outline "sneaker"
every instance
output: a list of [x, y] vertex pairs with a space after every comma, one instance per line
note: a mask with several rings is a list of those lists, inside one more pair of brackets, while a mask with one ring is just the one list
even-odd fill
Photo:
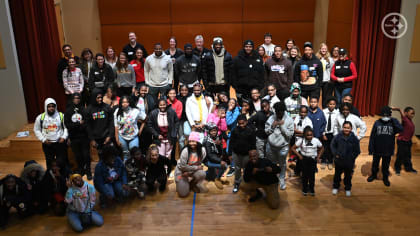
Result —
[[303, 196], [307, 196], [307, 192], [302, 191]]
[[233, 193], [237, 193], [239, 190], [239, 184], [234, 184], [233, 190], [232, 191]]
[[334, 195], [337, 195], [338, 193], [338, 189], [334, 188], [332, 191], [333, 196]]
[[328, 165], [328, 169], [331, 170], [333, 169], [333, 164], [329, 163]]
[[398, 170], [396, 170], [395, 173], [397, 176], [400, 176], [400, 171]]
[[280, 188], [281, 190], [285, 190], [287, 186], [286, 185], [285, 180], [280, 180]]
[[346, 197], [350, 197], [351, 195], [351, 191], [350, 190], [346, 190], [345, 195], [346, 193]]
[[311, 196], [315, 196], [315, 192], [313, 191], [311, 191], [310, 194]]
[[229, 177], [233, 176], [235, 171], [235, 168], [234, 167], [230, 167], [228, 172], [226, 176]]
[[208, 188], [203, 184], [205, 183], [199, 183], [201, 184], [196, 184], [196, 185], [198, 188], [200, 193], [207, 193], [209, 191]]
[[383, 182], [385, 186], [389, 187], [390, 185], [390, 181], [386, 178], [382, 180], [384, 181]]
[[220, 181], [221, 181], [223, 185], [228, 185], [231, 183], [227, 180], [224, 180], [220, 179]]
[[376, 176], [372, 175], [368, 177], [367, 181], [370, 182], [371, 182], [376, 179]]
[[263, 196], [263, 195], [260, 190], [256, 189], [256, 195], [252, 197], [249, 198], [248, 201], [249, 202], [251, 203], [256, 201], [262, 198]]
[[217, 188], [222, 190], [223, 188], [223, 184], [221, 180], [220, 179], [216, 179], [215, 178], [214, 183]]
[[145, 193], [141, 191], [142, 192], [138, 192], [137, 195], [137, 197], [140, 199], [144, 199], [145, 197]]
[[324, 163], [321, 163], [321, 168], [323, 171], [326, 167], [326, 163], [322, 162]]
[[411, 169], [406, 172], [408, 172], [412, 173], [417, 174], [417, 170], [416, 170], [412, 168]]

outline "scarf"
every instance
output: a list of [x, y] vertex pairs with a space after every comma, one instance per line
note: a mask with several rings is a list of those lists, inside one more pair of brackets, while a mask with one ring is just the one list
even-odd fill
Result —
[[218, 84], [225, 84], [224, 75], [224, 56], [225, 50], [222, 46], [221, 52], [218, 54], [217, 55], [213, 48], [213, 55], [215, 66], [215, 83]]
[[200, 118], [199, 122], [201, 123], [203, 119], [203, 112], [202, 103], [201, 101], [203, 97], [203, 95], [198, 96], [200, 97], [195, 97], [196, 100], [198, 104], [199, 110]]

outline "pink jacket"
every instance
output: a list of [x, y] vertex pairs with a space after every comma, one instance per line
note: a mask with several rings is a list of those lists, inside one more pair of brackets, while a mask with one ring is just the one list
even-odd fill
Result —
[[221, 133], [221, 132], [225, 132], [227, 129], [226, 119], [225, 118], [221, 119], [219, 117], [217, 114], [218, 113], [212, 112], [214, 113], [209, 114], [207, 119], [207, 123], [211, 122], [215, 123], [218, 127], [218, 135], [222, 134]]

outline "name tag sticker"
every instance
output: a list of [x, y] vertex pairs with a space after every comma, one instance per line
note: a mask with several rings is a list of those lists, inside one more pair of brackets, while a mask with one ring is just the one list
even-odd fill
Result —
[[128, 52], [128, 55], [133, 55], [133, 52]]
[[97, 72], [94, 72], [95, 75], [99, 75], [101, 73]]
[[133, 67], [137, 67], [137, 64], [132, 64]]
[[309, 71], [310, 69], [311, 71], [316, 69], [314, 68], [316, 67], [309, 67]]
[[342, 67], [340, 66], [336, 66], [336, 69], [340, 69]]

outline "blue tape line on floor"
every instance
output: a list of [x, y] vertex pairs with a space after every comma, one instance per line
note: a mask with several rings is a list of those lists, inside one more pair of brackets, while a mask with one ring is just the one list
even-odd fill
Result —
[[191, 223], [190, 236], [193, 236], [194, 219], [195, 213], [195, 207], [196, 197], [196, 193], [194, 193], [193, 201], [192, 214], [191, 219]]

